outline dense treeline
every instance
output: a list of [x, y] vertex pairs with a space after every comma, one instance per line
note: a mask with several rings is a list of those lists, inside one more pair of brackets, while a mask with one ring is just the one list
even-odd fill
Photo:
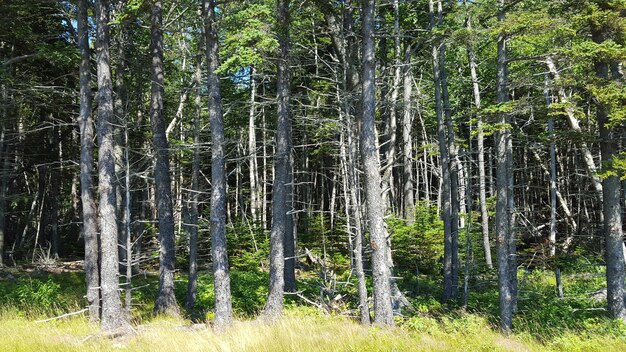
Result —
[[[626, 320], [625, 259], [623, 228], [624, 153], [626, 2], [602, 0], [542, 1], [329, 0], [223, 1], [41, 1], [23, 0], [0, 3], [0, 265], [84, 258], [90, 318], [108, 331], [129, 327], [133, 292], [132, 276], [141, 270], [158, 268], [159, 278], [154, 314], [176, 315], [203, 312], [197, 301], [199, 271], [211, 267], [215, 288], [214, 323], [219, 329], [232, 323], [231, 271], [268, 271], [268, 297], [260, 316], [271, 321], [280, 317], [285, 299], [298, 298], [330, 311], [345, 300], [363, 324], [393, 325], [394, 315], [410, 314], [421, 276], [438, 277], [437, 298], [450, 306], [468, 306], [469, 293], [497, 283], [500, 328], [511, 332], [523, 282], [518, 282], [519, 269], [549, 268], [560, 283], [560, 271], [585, 261], [606, 267], [606, 311], [613, 319]], [[175, 297], [175, 276], [187, 278], [185, 303]], [[312, 275], [318, 276], [318, 295], [298, 283]]]

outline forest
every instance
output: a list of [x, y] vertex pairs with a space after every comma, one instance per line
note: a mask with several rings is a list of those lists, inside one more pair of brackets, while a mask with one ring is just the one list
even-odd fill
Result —
[[168, 349], [174, 351], [469, 351], [622, 351], [626, 349], [626, 250], [623, 219], [626, 208], [626, 1], [620, 0], [32, 0], [0, 0], [0, 344], [10, 351], [148, 351]]

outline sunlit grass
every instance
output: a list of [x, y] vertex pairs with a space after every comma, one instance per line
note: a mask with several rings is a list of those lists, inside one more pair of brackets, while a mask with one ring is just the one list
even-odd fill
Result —
[[398, 322], [398, 326], [393, 328], [365, 327], [345, 318], [304, 315], [298, 313], [288, 312], [282, 320], [270, 325], [254, 320], [237, 321], [229, 330], [217, 334], [205, 325], [190, 325], [189, 321], [158, 318], [134, 327], [137, 334], [111, 339], [99, 336], [97, 327], [90, 326], [84, 316], [43, 323], [38, 323], [23, 317], [11, 316], [10, 311], [0, 314], [0, 350], [5, 351], [105, 351], [114, 350], [137, 351], [303, 351], [551, 351], [555, 350], [572, 351], [626, 351], [626, 338], [579, 335], [568, 333], [555, 337], [553, 341], [541, 344], [529, 336], [517, 335], [506, 337], [493, 330], [484, 317], [467, 314], [453, 318], [438, 319], [423, 317]]
[[[269, 326], [255, 319], [266, 295], [263, 286], [267, 276], [251, 273], [236, 273], [237, 282], [233, 299], [237, 320], [229, 330], [217, 334], [207, 325], [192, 325], [191, 320], [155, 318], [151, 315], [151, 305], [154, 299], [152, 286], [134, 292], [133, 321], [136, 334], [112, 339], [101, 336], [98, 326], [90, 326], [84, 314], [46, 322], [36, 321], [84, 309], [83, 282], [71, 275], [25, 276], [12, 281], [0, 281], [0, 351], [154, 351], [163, 352], [186, 351], [600, 351], [626, 351], [626, 324], [609, 320], [602, 309], [604, 302], [588, 301], [587, 293], [600, 287], [595, 276], [566, 278], [566, 299], [555, 299], [551, 272], [536, 271], [527, 281], [514, 323], [515, 334], [506, 338], [497, 331], [497, 292], [491, 289], [471, 293], [467, 312], [443, 305], [431, 294], [425, 292], [412, 300], [414, 310], [410, 317], [397, 320], [394, 328], [367, 327], [341, 316], [330, 316], [313, 307], [300, 305], [298, 301], [289, 299], [283, 319]], [[207, 312], [206, 319], [211, 320], [212, 287], [210, 277], [202, 277], [198, 312]], [[180, 300], [185, 287], [178, 287]], [[147, 277], [145, 285], [155, 280]]]

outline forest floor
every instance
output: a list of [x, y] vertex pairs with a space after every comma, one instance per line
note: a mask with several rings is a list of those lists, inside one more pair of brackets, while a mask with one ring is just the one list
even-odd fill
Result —
[[[543, 301], [540, 291], [543, 286], [550, 293], [548, 276], [538, 272], [525, 279], [536, 284], [525, 288], [536, 296], [522, 297], [514, 335], [505, 336], [498, 332], [494, 318], [494, 293], [492, 289], [475, 293], [468, 309], [442, 307], [428, 290], [425, 282], [422, 295], [410, 299], [416, 310], [404, 317], [398, 317], [394, 328], [365, 327], [345, 316], [349, 309], [328, 314], [288, 297], [284, 319], [271, 325], [259, 322], [256, 317], [266, 294], [266, 276], [261, 272], [233, 272], [233, 303], [237, 318], [233, 327], [222, 333], [214, 333], [210, 326], [210, 313], [200, 319], [200, 324], [187, 319], [154, 318], [151, 313], [156, 278], [148, 273], [135, 277], [133, 299], [133, 334], [113, 339], [100, 335], [97, 327], [89, 324], [84, 313], [43, 322], [43, 320], [84, 309], [84, 279], [79, 261], [51, 266], [27, 266], [0, 270], [0, 351], [211, 351], [501, 351], [626, 351], [626, 324], [608, 320], [600, 308], [604, 303], [595, 301], [581, 305], [579, 298], [555, 300], [551, 297]], [[566, 280], [568, 291], [597, 289], [595, 275], [578, 275]], [[198, 306], [210, 309], [212, 298], [211, 276], [205, 275], [199, 279]], [[185, 277], [177, 279], [177, 295], [184, 298]], [[580, 288], [569, 281], [576, 279]]]

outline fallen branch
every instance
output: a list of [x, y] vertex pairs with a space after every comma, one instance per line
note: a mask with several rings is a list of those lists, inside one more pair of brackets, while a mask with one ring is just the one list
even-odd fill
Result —
[[70, 316], [77, 315], [88, 311], [88, 308], [86, 308], [79, 311], [68, 313], [56, 317], [48, 318], [49, 319], [34, 321], [37, 323], [42, 323], [58, 319], [64, 318]]
[[326, 313], [328, 313], [327, 309], [326, 309], [320, 304], [313, 301], [298, 293], [296, 295], [307, 303], [312, 305], [316, 307]]

